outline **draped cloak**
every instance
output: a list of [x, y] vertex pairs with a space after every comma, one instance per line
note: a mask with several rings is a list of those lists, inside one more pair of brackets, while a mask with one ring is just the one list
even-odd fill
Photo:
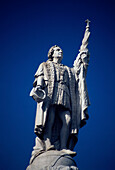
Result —
[[[89, 100], [86, 82], [86, 71], [87, 71], [86, 67], [87, 63], [84, 63], [81, 59], [81, 54], [79, 54], [78, 61], [79, 61], [77, 66], [76, 68], [75, 62], [73, 68], [66, 67], [68, 73], [69, 79], [70, 96], [71, 108], [71, 134], [77, 134], [80, 128], [86, 124], [86, 120], [87, 120], [89, 116], [88, 117], [87, 109], [90, 103]], [[35, 122], [35, 129], [39, 128], [40, 127], [45, 127], [46, 122], [47, 118], [48, 109], [51, 103], [52, 98], [54, 90], [55, 82], [55, 68], [53, 62], [48, 60], [47, 62], [43, 62], [39, 67], [36, 73], [35, 74], [35, 80], [33, 85], [34, 87], [36, 86], [37, 78], [42, 75], [44, 79], [45, 84], [43, 88], [44, 89], [46, 93], [46, 97], [44, 101], [39, 103], [37, 103], [36, 117]]]

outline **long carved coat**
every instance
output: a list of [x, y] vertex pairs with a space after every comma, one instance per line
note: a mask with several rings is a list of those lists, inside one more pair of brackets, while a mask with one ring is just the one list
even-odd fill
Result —
[[[84, 126], [88, 117], [87, 109], [90, 103], [89, 104], [89, 100], [88, 93], [86, 83], [86, 75], [87, 67], [89, 59], [88, 55], [86, 55], [87, 52], [83, 53], [79, 53], [79, 54], [77, 58], [77, 65], [75, 60], [74, 65], [73, 69], [66, 66], [66, 68], [68, 73], [69, 79], [70, 94], [71, 108], [71, 133], [73, 134], [77, 134], [79, 129], [83, 126]], [[47, 96], [43, 102], [37, 103], [37, 107], [35, 125], [35, 129], [37, 129], [39, 127], [44, 127], [46, 122], [48, 109], [51, 103], [55, 82], [55, 68], [53, 62], [48, 60], [48, 61], [41, 64], [38, 69], [35, 75], [35, 78], [34, 85], [37, 80], [38, 77], [42, 75], [44, 78], [45, 84], [44, 88]], [[85, 56], [86, 57], [81, 57], [85, 55]]]

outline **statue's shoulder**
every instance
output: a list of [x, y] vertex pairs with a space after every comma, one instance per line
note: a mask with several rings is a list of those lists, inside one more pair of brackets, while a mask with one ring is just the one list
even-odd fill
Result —
[[71, 71], [72, 69], [72, 68], [66, 65], [64, 65], [64, 69], [65, 67], [66, 69]]
[[37, 70], [39, 70], [43, 68], [46, 63], [47, 62], [43, 62], [38, 66]]
[[62, 66], [64, 69], [69, 68], [68, 66], [61, 63], [62, 64], [59, 64], [61, 68]]
[[42, 62], [39, 66], [38, 68], [44, 67], [46, 64], [46, 62]]
[[44, 67], [46, 63], [47, 62], [44, 62], [40, 64], [34, 76], [34, 77], [38, 77], [39, 75], [43, 74]]

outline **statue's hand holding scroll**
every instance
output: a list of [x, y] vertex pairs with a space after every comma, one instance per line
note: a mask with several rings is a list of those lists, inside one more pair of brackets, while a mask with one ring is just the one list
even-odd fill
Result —
[[30, 93], [30, 97], [31, 95], [32, 97], [35, 101], [39, 103], [43, 101], [45, 99], [46, 95], [45, 91], [40, 88], [34, 87], [36, 88], [33, 87]]
[[30, 97], [31, 95], [33, 99], [38, 103], [43, 102], [46, 97], [46, 93], [43, 89], [44, 85], [44, 79], [43, 68], [42, 64], [41, 64], [38, 69], [36, 73], [35, 74], [35, 79], [33, 85], [33, 87], [30, 93]]

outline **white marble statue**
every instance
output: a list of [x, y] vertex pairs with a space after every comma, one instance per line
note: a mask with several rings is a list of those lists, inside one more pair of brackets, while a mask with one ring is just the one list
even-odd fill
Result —
[[55, 45], [51, 47], [48, 53], [48, 61], [41, 63], [35, 75], [35, 80], [33, 84], [33, 88], [30, 94], [37, 103], [37, 107], [35, 123], [35, 134], [37, 135], [36, 140], [36, 144], [32, 153], [31, 161], [38, 155], [44, 152], [51, 150], [55, 150], [62, 151], [68, 154], [73, 155], [77, 154], [73, 150], [73, 149], [77, 141], [78, 132], [81, 127], [85, 125], [87, 120], [89, 116], [88, 117], [87, 109], [90, 103], [89, 102], [88, 93], [86, 83], [86, 78], [87, 68], [89, 61], [89, 53], [87, 48], [89, 36], [90, 35], [89, 28], [89, 20], [86, 20], [87, 24], [83, 40], [82, 39], [82, 44], [80, 48], [79, 53], [75, 60], [72, 68], [66, 66], [61, 63], [63, 56], [63, 51], [59, 46]]

